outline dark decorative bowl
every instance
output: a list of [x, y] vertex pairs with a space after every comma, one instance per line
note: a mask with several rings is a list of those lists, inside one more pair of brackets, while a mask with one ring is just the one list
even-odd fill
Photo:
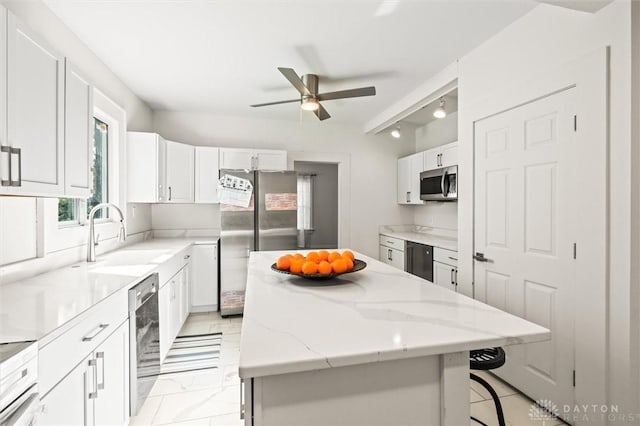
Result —
[[341, 275], [356, 272], [362, 270], [367, 266], [366, 262], [355, 258], [354, 262], [354, 266], [352, 270], [341, 273], [333, 273], [325, 275], [321, 274], [304, 274], [300, 273], [298, 274], [287, 271], [280, 270], [276, 268], [276, 263], [271, 265], [271, 269], [276, 272], [288, 275], [298, 276], [306, 279], [313, 280], [325, 280], [329, 279], [334, 278]]

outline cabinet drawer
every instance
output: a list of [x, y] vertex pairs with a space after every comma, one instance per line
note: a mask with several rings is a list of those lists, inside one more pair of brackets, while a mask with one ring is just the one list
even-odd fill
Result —
[[162, 263], [158, 266], [157, 270], [159, 277], [159, 283], [160, 289], [189, 262], [191, 257], [191, 245], [189, 247], [170, 258]]
[[59, 337], [40, 349], [38, 355], [39, 374], [38, 378], [41, 395], [45, 394], [54, 387], [57, 383], [102, 342], [117, 329], [121, 323], [128, 318], [128, 292], [125, 288], [115, 294], [102, 301], [73, 321], [78, 323]]
[[437, 247], [434, 247], [434, 260], [451, 266], [457, 267], [458, 253], [457, 251], [454, 251]]
[[387, 236], [385, 235], [379, 235], [379, 244], [388, 247], [396, 249], [404, 252], [405, 246], [405, 241], [401, 239]]

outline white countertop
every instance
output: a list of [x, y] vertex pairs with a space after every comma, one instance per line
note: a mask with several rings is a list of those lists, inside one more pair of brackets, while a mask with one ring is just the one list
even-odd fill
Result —
[[432, 228], [416, 226], [417, 225], [392, 225], [390, 226], [381, 226], [379, 229], [379, 234], [400, 239], [456, 251], [458, 247], [457, 238], [451, 235], [452, 231], [448, 230], [436, 230]]
[[174, 239], [154, 239], [124, 247], [121, 249], [98, 256], [95, 263], [82, 262], [27, 279], [0, 285], [0, 343], [35, 340], [41, 339], [106, 298], [124, 288], [132, 286], [157, 269], [158, 265], [194, 243], [217, 242], [217, 238], [178, 238]]
[[548, 340], [551, 334], [547, 329], [404, 272], [356, 252], [356, 258], [366, 261], [368, 265], [364, 270], [329, 281], [311, 281], [271, 271], [270, 267], [283, 252], [253, 252], [250, 257], [240, 351], [239, 370], [241, 378], [257, 377], [381, 361]]

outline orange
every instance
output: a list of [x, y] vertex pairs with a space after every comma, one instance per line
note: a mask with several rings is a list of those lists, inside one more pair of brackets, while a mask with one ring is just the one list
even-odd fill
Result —
[[302, 268], [302, 273], [307, 275], [312, 274], [316, 274], [318, 271], [318, 266], [314, 261], [308, 260], [303, 263]]
[[354, 253], [349, 250], [347, 250], [343, 252], [342, 255], [343, 258], [347, 257], [351, 259], [352, 262], [355, 258]]
[[303, 262], [301, 259], [293, 258], [290, 263], [290, 269], [289, 269], [291, 273], [298, 274], [302, 272]]
[[318, 273], [322, 274], [323, 275], [328, 275], [332, 273], [332, 267], [330, 263], [324, 260], [319, 263], [318, 268]]
[[341, 259], [341, 254], [335, 251], [329, 254], [328, 259], [329, 262], [332, 263], [336, 260], [339, 259]]
[[312, 251], [307, 254], [306, 259], [315, 263], [319, 263], [320, 259], [321, 260], [318, 253]]
[[319, 257], [321, 261], [327, 261], [329, 256], [329, 252], [325, 250], [320, 250], [318, 253]]
[[341, 258], [334, 260], [331, 264], [333, 271], [337, 273], [342, 273], [347, 271], [347, 264], [345, 260]]
[[304, 258], [304, 256], [303, 255], [299, 253], [295, 253], [293, 256], [293, 258], [300, 260], [303, 260]]
[[289, 255], [284, 255], [286, 256], [282, 256], [277, 260], [276, 265], [277, 269], [282, 270], [289, 270], [289, 269], [291, 265], [291, 256]]
[[347, 271], [351, 271], [354, 267], [354, 263], [350, 258], [345, 256], [343, 259], [345, 262], [347, 266]]

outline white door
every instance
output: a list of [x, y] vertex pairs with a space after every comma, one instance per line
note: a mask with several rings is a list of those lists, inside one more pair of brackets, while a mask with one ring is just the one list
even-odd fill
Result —
[[93, 403], [96, 390], [96, 382], [94, 378], [94, 366], [88, 364], [94, 359], [92, 355], [86, 358], [67, 375], [41, 400], [42, 406], [42, 413], [38, 416], [37, 425], [50, 425], [54, 426], [65, 425], [94, 425], [94, 407]]
[[282, 171], [287, 169], [287, 158], [286, 151], [276, 150], [261, 150], [255, 152], [254, 156], [255, 158], [254, 162], [255, 168], [259, 170], [276, 171]]
[[[8, 144], [21, 151], [12, 156], [12, 180], [22, 184], [12, 192], [32, 195], [43, 194], [64, 195], [63, 174], [63, 91], [64, 85], [63, 78], [64, 70], [63, 57], [50, 47], [21, 23], [13, 14], [8, 13], [8, 95], [7, 99], [8, 121]], [[8, 187], [2, 186], [0, 190], [4, 190]]]
[[219, 203], [218, 194], [219, 164], [219, 148], [211, 147], [195, 147], [195, 203]]
[[168, 201], [178, 203], [190, 203], [194, 202], [194, 147], [189, 145], [168, 141], [166, 141], [166, 175], [168, 195]]
[[411, 200], [410, 176], [411, 170], [411, 157], [406, 157], [397, 159], [397, 202], [400, 204], [409, 204]]
[[221, 148], [219, 155], [220, 169], [243, 170], [253, 170], [253, 151], [246, 149], [235, 149]]
[[202, 310], [208, 310], [217, 311], [217, 305], [218, 278], [217, 269], [217, 245], [196, 245], [193, 247], [192, 270], [190, 284], [190, 288], [191, 310], [194, 312]]
[[97, 348], [94, 354], [96, 360], [98, 391], [98, 396], [95, 400], [95, 425], [122, 425], [127, 424], [129, 408], [128, 388], [129, 362], [129, 324], [126, 320], [122, 325]]
[[71, 63], [66, 58], [65, 63], [65, 108], [64, 112], [65, 120], [65, 195], [88, 198], [91, 194], [91, 169], [93, 157], [92, 147], [93, 129], [93, 89], [90, 83], [82, 77]]
[[475, 298], [550, 329], [553, 338], [546, 342], [505, 347], [507, 358], [505, 366], [495, 371], [500, 376], [532, 398], [550, 400], [559, 406], [575, 402], [572, 381], [574, 365], [573, 301], [574, 271], [573, 249], [574, 233], [571, 222], [577, 213], [572, 200], [573, 170], [580, 166], [572, 157], [577, 148], [574, 133], [574, 89], [564, 91], [504, 112], [475, 123], [475, 253], [482, 253], [487, 261], [474, 261]]

